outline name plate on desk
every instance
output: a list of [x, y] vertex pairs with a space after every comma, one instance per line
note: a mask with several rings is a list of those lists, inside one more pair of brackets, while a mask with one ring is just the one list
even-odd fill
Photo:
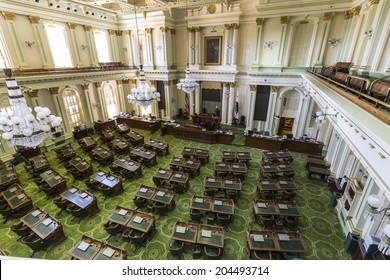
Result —
[[141, 193], [145, 193], [149, 191], [148, 190], [147, 188], [141, 188], [140, 191]]
[[124, 216], [129, 212], [125, 209], [121, 209], [118, 213], [119, 215]]
[[167, 171], [165, 170], [159, 170], [159, 172], [157, 173], [162, 174], [166, 174]]
[[280, 168], [286, 168], [286, 165], [279, 165]]
[[139, 216], [137, 216], [132, 220], [136, 223], [141, 223], [143, 220], [143, 218]]
[[15, 187], [11, 187], [13, 188], [9, 189], [9, 192], [12, 193], [16, 191], [18, 189]]
[[284, 209], [288, 209], [288, 206], [285, 204], [278, 204], [279, 209], [286, 210]]
[[215, 200], [214, 203], [214, 205], [222, 205], [223, 204], [222, 201], [219, 200]]
[[82, 241], [78, 246], [77, 248], [82, 251], [86, 251], [89, 247], [91, 244], [86, 242]]
[[46, 174], [48, 174], [48, 175], [53, 173], [53, 171], [52, 170], [48, 170], [47, 172], [46, 170]]
[[262, 235], [254, 234], [253, 237], [254, 241], [257, 242], [264, 242], [264, 236]]
[[165, 192], [159, 191], [159, 193], [158, 191], [156, 195], [160, 197], [164, 197], [165, 196]]
[[186, 232], [186, 228], [181, 226], [179, 226], [176, 228], [176, 232], [179, 233], [185, 233]]
[[125, 159], [119, 159], [119, 162], [125, 162]]
[[103, 172], [98, 172], [99, 177], [100, 176], [104, 176], [106, 174]]
[[211, 236], [211, 231], [209, 230], [202, 230], [201, 236], [204, 237], [210, 238]]
[[51, 218], [45, 218], [47, 219], [43, 220], [42, 224], [46, 226], [50, 225], [53, 221]]
[[257, 207], [262, 208], [267, 208], [267, 207], [266, 203], [258, 202], [257, 205]]
[[188, 152], [192, 150], [189, 149], [184, 149], [184, 151]]
[[236, 168], [236, 169], [241, 167], [238, 165], [232, 165], [232, 168]]
[[215, 179], [214, 178], [210, 178], [209, 177], [208, 182], [215, 182]]
[[187, 161], [188, 164], [192, 165], [193, 163], [193, 161]]
[[26, 196], [23, 192], [22, 194], [20, 194], [16, 197], [21, 200], [25, 198]]
[[175, 158], [174, 161], [176, 162], [180, 162], [180, 159], [179, 158]]
[[225, 167], [227, 165], [225, 164], [219, 164], [220, 167]]
[[182, 175], [180, 174], [175, 174], [174, 177], [177, 178], [182, 178]]
[[146, 152], [145, 154], [150, 155], [151, 153], [150, 152]]
[[112, 181], [116, 178], [113, 176], [109, 176], [107, 179], [111, 181]]
[[268, 181], [262, 181], [261, 183], [264, 185], [269, 185], [271, 183]]
[[85, 198], [89, 195], [87, 193], [83, 193], [81, 194], [80, 195], [81, 198]]
[[105, 249], [103, 253], [103, 255], [107, 256], [107, 257], [111, 258], [115, 251], [115, 250], [109, 247]]
[[128, 165], [133, 166], [134, 164], [134, 162], [129, 162]]
[[291, 239], [290, 238], [288, 234], [278, 234], [278, 236], [279, 240], [283, 241], [287, 241]]
[[203, 198], [195, 198], [195, 202], [199, 203], [203, 203], [204, 199], [203, 201]]
[[69, 191], [69, 192], [74, 194], [77, 190], [76, 188], [71, 188]]
[[228, 153], [224, 153], [224, 155], [230, 155], [230, 153], [226, 152]]
[[63, 177], [60, 176], [55, 176], [54, 179], [59, 180]]
[[272, 167], [268, 166], [264, 166], [265, 169], [270, 169]]
[[34, 217], [36, 217], [43, 212], [39, 211], [41, 210], [36, 210], [31, 213], [31, 215]]
[[238, 155], [243, 156], [245, 156], [245, 153], [238, 153]]
[[225, 184], [233, 184], [233, 181], [229, 180], [227, 180], [226, 179]]
[[76, 161], [80, 161], [82, 159], [80, 158], [75, 158]]
[[287, 184], [287, 181], [279, 181], [280, 184]]

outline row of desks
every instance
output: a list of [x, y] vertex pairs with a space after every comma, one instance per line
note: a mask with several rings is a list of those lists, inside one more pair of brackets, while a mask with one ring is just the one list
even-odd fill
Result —
[[140, 187], [135, 194], [136, 199], [137, 197], [152, 201], [152, 202], [164, 204], [171, 206], [174, 204], [175, 193], [172, 191], [159, 189], [152, 187], [144, 185], [141, 185]]
[[201, 165], [200, 161], [196, 159], [192, 159], [180, 158], [175, 157], [170, 160], [169, 166], [170, 164], [171, 169], [176, 170], [178, 170], [192, 174], [195, 176], [199, 175], [200, 171], [200, 167]]
[[153, 181], [156, 186], [159, 187], [168, 185], [172, 185], [177, 184], [182, 185], [185, 189], [186, 191], [189, 187], [189, 175], [186, 173], [159, 168], [159, 169], [153, 177]]
[[253, 212], [255, 216], [268, 215], [278, 216], [283, 217], [300, 217], [301, 215], [295, 202], [287, 201], [262, 200], [254, 200], [253, 205]]
[[232, 177], [239, 177], [243, 179], [245, 179], [245, 175], [247, 172], [247, 167], [245, 163], [237, 162], [239, 163], [231, 162], [215, 162], [214, 165], [214, 172], [215, 176], [222, 177], [227, 177], [225, 176]]
[[203, 196], [198, 196], [194, 195], [191, 199], [190, 204], [190, 209], [193, 209], [201, 211], [208, 211], [208, 212], [232, 215], [234, 215], [234, 201], [231, 199], [227, 199], [215, 198]]
[[18, 175], [17, 174], [13, 166], [8, 166], [10, 167], [5, 167], [0, 170], [0, 190], [2, 189], [6, 189], [7, 187], [17, 183], [19, 183]]

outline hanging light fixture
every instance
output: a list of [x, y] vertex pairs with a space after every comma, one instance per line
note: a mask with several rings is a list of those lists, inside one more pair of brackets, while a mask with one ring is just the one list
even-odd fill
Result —
[[[199, 87], [199, 83], [195, 81], [190, 78], [189, 60], [189, 56], [187, 56], [187, 65], [186, 70], [185, 79], [180, 79], [180, 81], [177, 85], [177, 88], [183, 90], [186, 94], [190, 94], [193, 93], [196, 88]], [[187, 31], [188, 29], [188, 14], [187, 5], [188, 0], [186, 0], [186, 4], [187, 24]], [[187, 38], [187, 45], [189, 40]]]
[[14, 78], [12, 78], [12, 69], [7, 68], [5, 59], [2, 53], [1, 54], [5, 67], [4, 70], [5, 75], [9, 78], [5, 79], [8, 92], [9, 101], [11, 106], [11, 112], [0, 112], [0, 130], [2, 133], [1, 137], [5, 140], [8, 146], [22, 146], [35, 148], [44, 140], [51, 137], [51, 129], [50, 125], [55, 128], [56, 132], [60, 132], [62, 129], [61, 125], [62, 119], [51, 114], [49, 108], [45, 107], [34, 107], [35, 117], [33, 114], [33, 110], [27, 106], [26, 100], [23, 93]]
[[[155, 87], [149, 87], [147, 83], [146, 84], [146, 79], [142, 64], [141, 63], [141, 55], [140, 53], [141, 51], [139, 46], [140, 71], [140, 82], [138, 87], [132, 89], [132, 93], [127, 96], [128, 102], [132, 104], [137, 104], [145, 109], [156, 101], [160, 101], [160, 94]], [[136, 10], [136, 1], [134, 0], [134, 12], [136, 24], [137, 34], [137, 39], [139, 44], [138, 24]]]

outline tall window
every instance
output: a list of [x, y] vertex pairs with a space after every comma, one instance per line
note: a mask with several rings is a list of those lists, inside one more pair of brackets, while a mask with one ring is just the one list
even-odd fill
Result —
[[65, 89], [65, 90], [62, 95], [68, 121], [72, 129], [73, 128], [81, 124], [82, 122], [81, 105], [79, 99], [78, 92], [73, 89]]
[[7, 67], [11, 67], [10, 62], [9, 64], [8, 53], [6, 52], [5, 45], [3, 39], [3, 37], [1, 33], [0, 34], [0, 50], [1, 54], [0, 61], [0, 69], [6, 68]]
[[114, 87], [110, 84], [108, 83], [103, 86], [103, 88], [104, 94], [108, 117], [111, 118], [118, 115], [119, 113], [118, 98], [116, 93], [113, 88]]
[[44, 27], [46, 31], [49, 43], [55, 66], [56, 67], [73, 67], [70, 52], [69, 45], [66, 36], [64, 28], [62, 26], [49, 24]]
[[310, 52], [310, 45], [313, 34], [314, 25], [313, 22], [304, 20], [295, 24], [292, 44], [290, 58], [290, 66], [307, 66], [309, 59], [308, 55]]
[[99, 62], [110, 62], [110, 55], [108, 41], [107, 35], [105, 32], [99, 31], [95, 31], [94, 33], [94, 37], [96, 45], [98, 58]]

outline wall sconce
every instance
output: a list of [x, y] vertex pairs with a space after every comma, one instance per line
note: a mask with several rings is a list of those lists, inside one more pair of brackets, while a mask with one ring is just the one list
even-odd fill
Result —
[[98, 109], [100, 107], [100, 103], [96, 102], [97, 103], [93, 102], [92, 101], [92, 105], [94, 109]]
[[[380, 210], [378, 210], [382, 203], [382, 201], [380, 197], [376, 195], [370, 195], [367, 200], [368, 205], [367, 212], [368, 213], [367, 217], [372, 221], [381, 217], [382, 222], [385, 217], [390, 218], [390, 208], [384, 208]], [[390, 255], [390, 224], [386, 224], [383, 229], [384, 235], [379, 245], [378, 246], [378, 250], [382, 252], [382, 253], [386, 255]]]
[[331, 38], [333, 39], [328, 39], [328, 44], [332, 45], [331, 46], [331, 47], [335, 47], [336, 46], [340, 43], [341, 39], [342, 38], [337, 39], [335, 38]]
[[365, 31], [364, 33], [364, 37], [368, 37], [368, 39], [371, 39], [373, 34], [373, 29], [372, 28], [370, 29]]
[[218, 31], [216, 29], [215, 31], [215, 26], [213, 26], [212, 30], [209, 32], [214, 33]]
[[273, 48], [274, 42], [272, 41], [267, 41], [264, 43], [265, 49], [270, 50], [274, 49]]
[[327, 109], [326, 107], [325, 112], [317, 112], [311, 116], [317, 120], [315, 120], [316, 122], [318, 127], [321, 127], [326, 120], [326, 116], [333, 116], [337, 117], [338, 113], [333, 113], [331, 114], [327, 113], [328, 107]]
[[123, 47], [122, 50], [125, 52], [127, 52], [128, 48], [127, 50], [127, 47]]
[[34, 41], [30, 42], [31, 41], [25, 41], [25, 42], [28, 46], [30, 48], [36, 43]]
[[82, 44], [81, 46], [82, 50], [86, 50], [84, 49], [88, 48], [88, 45], [86, 45]]

